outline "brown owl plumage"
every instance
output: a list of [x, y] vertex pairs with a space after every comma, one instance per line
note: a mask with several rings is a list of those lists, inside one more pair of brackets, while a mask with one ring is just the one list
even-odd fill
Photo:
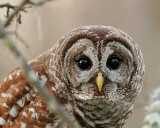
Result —
[[[43, 86], [47, 88], [50, 94], [55, 95], [59, 101], [70, 114], [85, 128], [121, 128], [125, 123], [132, 111], [135, 99], [141, 89], [144, 75], [144, 63], [142, 54], [140, 49], [127, 34], [118, 29], [108, 26], [85, 26], [74, 29], [61, 38], [52, 48], [31, 61], [29, 63], [36, 72]], [[0, 83], [0, 127], [9, 128], [7, 127], [15, 128], [44, 127], [48, 128], [53, 127], [66, 127], [65, 124], [61, 124], [61, 120], [48, 110], [48, 109], [37, 92], [31, 87], [23, 72], [23, 69], [17, 67], [6, 76]]]

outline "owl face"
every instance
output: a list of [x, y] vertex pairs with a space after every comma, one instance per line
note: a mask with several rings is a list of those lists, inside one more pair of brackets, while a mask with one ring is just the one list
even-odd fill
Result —
[[121, 42], [115, 41], [111, 41], [107, 42], [101, 41], [93, 42], [87, 38], [83, 38], [76, 41], [70, 48], [66, 53], [64, 64], [66, 75], [70, 82], [72, 86], [71, 87], [76, 95], [77, 98], [82, 98], [81, 94], [85, 95], [85, 100], [90, 99], [88, 100], [94, 99], [108, 97], [109, 93], [119, 93], [121, 92], [116, 92], [121, 90], [126, 86], [128, 86], [130, 79], [135, 67], [134, 62], [134, 58], [132, 54]]
[[83, 123], [84, 123], [89, 127], [121, 127], [125, 122], [133, 108], [133, 104], [135, 99], [141, 88], [144, 74], [144, 63], [142, 54], [139, 48], [127, 34], [118, 29], [112, 27], [100, 26], [85, 26], [83, 27], [77, 28], [69, 32], [59, 40], [57, 44], [50, 50], [49, 58], [47, 62], [47, 71], [50, 81], [55, 84], [53, 91], [59, 94], [59, 97], [66, 99], [73, 103], [74, 112], [76, 116]]
[[[118, 100], [123, 98], [127, 95], [131, 98], [130, 91], [139, 92], [141, 86], [144, 73], [144, 66], [143, 57], [141, 52], [139, 48], [127, 34], [118, 29], [112, 27], [100, 26], [85, 26], [83, 27], [77, 28], [69, 32], [59, 40], [57, 44], [50, 50], [50, 58], [48, 64], [48, 74], [52, 82], [57, 83], [60, 88], [61, 83], [63, 87], [65, 84], [70, 91], [77, 99], [81, 98], [86, 100], [88, 99], [107, 98], [111, 101]], [[136, 97], [137, 93], [134, 93], [133, 98]], [[114, 98], [115, 94], [117, 98]]]

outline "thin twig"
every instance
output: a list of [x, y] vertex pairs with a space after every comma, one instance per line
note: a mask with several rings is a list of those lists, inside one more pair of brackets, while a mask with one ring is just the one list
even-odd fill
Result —
[[[4, 8], [16, 10], [18, 6], [13, 5], [9, 3], [4, 3], [6, 4], [0, 4], [0, 8]], [[21, 8], [21, 11], [28, 12], [24, 9], [26, 8]]]
[[[6, 17], [8, 18], [9, 17], [9, 13], [10, 9], [15, 10], [16, 10], [18, 6], [12, 5], [10, 3], [6, 3], [4, 4], [0, 4], [0, 8], [7, 8], [7, 13]], [[24, 10], [27, 8], [25, 7], [26, 8], [21, 8], [21, 11], [26, 12], [28, 11]]]
[[[1, 3], [0, 8], [7, 8], [6, 17], [9, 18], [9, 15], [10, 9], [15, 10], [16, 10], [17, 6], [12, 5], [9, 3], [4, 3], [6, 4], [2, 4]], [[22, 11], [27, 12], [23, 7], [21, 10]]]
[[[4, 3], [6, 4], [0, 4], [0, 8], [7, 8], [6, 15], [7, 19], [7, 21], [10, 16], [10, 9], [11, 9], [16, 11], [18, 7], [18, 6], [13, 5], [9, 3]], [[21, 15], [22, 14], [18, 13], [17, 12], [18, 18], [17, 20], [20, 25], [21, 23]], [[27, 11], [24, 9], [29, 8], [31, 7], [24, 7], [19, 9], [21, 10], [19, 11], [22, 11], [26, 13]], [[9, 20], [12, 21], [12, 19]]]
[[59, 116], [60, 116], [61, 119], [66, 122], [67, 125], [71, 128], [80, 128], [79, 124], [74, 120], [74, 121], [70, 119], [73, 119], [73, 118], [63, 110], [60, 104], [55, 97], [55, 96], [49, 94], [47, 90], [41, 86], [41, 83], [40, 83], [38, 78], [36, 77], [35, 73], [27, 63], [23, 56], [20, 52], [16, 47], [14, 44], [13, 40], [9, 37], [4, 29], [4, 28], [0, 23], [0, 38], [4, 41], [5, 45], [9, 48], [10, 51], [14, 53], [15, 57], [19, 60], [22, 67], [23, 68], [26, 75], [32, 86], [38, 91], [40, 95], [43, 99], [44, 102], [46, 103], [50, 110]]
[[[26, 4], [30, 4], [34, 6], [37, 6], [42, 5], [47, 2], [52, 0], [41, 0], [37, 2], [33, 0], [26, 0], [22, 1], [22, 3], [18, 6], [17, 7], [9, 4], [7, 4], [9, 3], [0, 5], [2, 9], [2, 7], [7, 7], [8, 8], [7, 11], [7, 17], [8, 15], [7, 19], [8, 18], [4, 25], [5, 27], [9, 27], [8, 26], [14, 17], [18, 14], [19, 14], [20, 11], [25, 11], [24, 7]], [[15, 10], [11, 15], [10, 17], [9, 14], [9, 9], [11, 8]]]
[[6, 27], [9, 25], [12, 20], [22, 9], [28, 2], [30, 0], [26, 0], [22, 1], [22, 2], [15, 10], [7, 20], [4, 25]]

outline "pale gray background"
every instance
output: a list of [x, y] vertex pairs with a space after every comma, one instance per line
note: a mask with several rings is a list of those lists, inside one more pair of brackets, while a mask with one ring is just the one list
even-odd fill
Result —
[[[35, 8], [31, 8], [27, 9], [29, 13], [22, 13], [22, 25], [18, 25], [16, 28], [16, 24], [14, 21], [12, 26], [8, 29], [12, 31], [18, 30], [17, 31], [21, 36], [28, 44], [30, 48], [27, 48], [21, 43], [13, 36], [14, 41], [15, 40], [18, 47], [22, 52], [27, 59], [29, 60], [35, 57], [44, 51], [52, 47], [57, 40], [65, 33], [73, 28], [84, 25], [108, 25], [116, 27], [123, 30], [131, 36], [138, 44], [141, 48], [143, 52], [146, 66], [146, 71], [144, 85], [142, 91], [137, 100], [133, 113], [127, 122], [124, 128], [140, 128], [142, 125], [144, 114], [145, 113], [144, 108], [148, 101], [148, 95], [151, 94], [153, 89], [159, 86], [160, 80], [160, 61], [159, 57], [160, 49], [159, 50], [160, 42], [160, 4], [159, 0], [54, 0], [56, 1], [49, 2], [41, 7]], [[18, 65], [16, 61], [13, 57], [10, 57], [10, 54], [3, 45], [4, 44], [0, 43], [0, 80], [17, 65]], [[0, 19], [4, 21], [5, 9], [0, 9]], [[11, 3], [19, 2], [19, 0], [7, 0]], [[6, 0], [1, 0], [0, 3], [5, 2]]]

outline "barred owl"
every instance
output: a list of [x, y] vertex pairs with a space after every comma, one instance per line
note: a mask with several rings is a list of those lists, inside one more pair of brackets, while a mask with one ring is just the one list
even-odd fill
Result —
[[[55, 95], [66, 111], [68, 111], [72, 117], [78, 121], [83, 128], [121, 128], [125, 123], [132, 111], [137, 94], [140, 92], [142, 85], [144, 73], [144, 63], [141, 51], [137, 44], [133, 42], [132, 38], [120, 30], [109, 26], [83, 26], [72, 30], [64, 36], [49, 50], [29, 62], [29, 64], [35, 71], [41, 82], [51, 95]], [[0, 127], [8, 128], [9, 127], [15, 128], [39, 127], [66, 127], [65, 124], [61, 123], [61, 119], [55, 116], [54, 113], [50, 112], [45, 104], [39, 95], [30, 85], [24, 74], [23, 69], [17, 67], [8, 74], [0, 83]]]

